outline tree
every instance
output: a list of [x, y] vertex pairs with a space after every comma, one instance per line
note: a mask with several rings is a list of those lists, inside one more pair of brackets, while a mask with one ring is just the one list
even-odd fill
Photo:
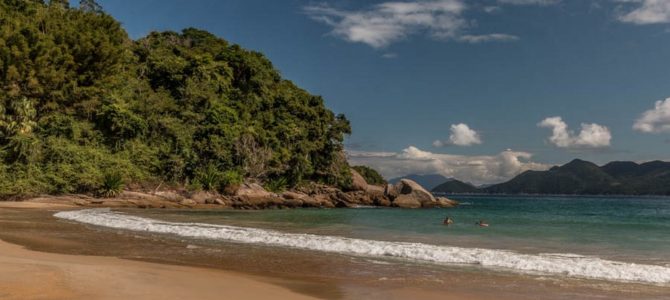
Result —
[[169, 181], [178, 185], [200, 180], [209, 189], [221, 188], [228, 177], [236, 184], [244, 176], [268, 181], [278, 188], [308, 180], [315, 180], [337, 185], [346, 185], [350, 180], [349, 167], [343, 154], [343, 139], [351, 130], [348, 119], [327, 109], [322, 98], [311, 94], [285, 79], [263, 54], [234, 45], [206, 31], [190, 28], [177, 32], [154, 32], [136, 41], [130, 40], [118, 21], [103, 12], [95, 0], [80, 0], [78, 8], [70, 8], [67, 0], [35, 1], [0, 0], [0, 149], [0, 155], [6, 164], [0, 165], [0, 181], [9, 182], [0, 186], [0, 197], [20, 193], [96, 192], [105, 188], [105, 175], [110, 170], [119, 170], [124, 181], [130, 185], [154, 181]]
[[79, 9], [85, 12], [94, 13], [103, 13], [103, 11], [102, 6], [98, 4], [95, 0], [80, 0], [79, 5]]

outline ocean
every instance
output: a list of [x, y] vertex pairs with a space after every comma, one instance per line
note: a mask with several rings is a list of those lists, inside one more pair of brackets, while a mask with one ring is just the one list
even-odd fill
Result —
[[[260, 211], [220, 210], [123, 210], [93, 209], [59, 212], [54, 215], [59, 218], [104, 227], [179, 237], [192, 240], [261, 245], [371, 258], [393, 262], [469, 267], [536, 276], [549, 276], [670, 286], [670, 198], [656, 197], [547, 197], [525, 196], [453, 196], [462, 203], [457, 209], [403, 209], [381, 208], [264, 210]], [[448, 227], [441, 223], [447, 215], [456, 222]], [[474, 223], [483, 219], [491, 226], [483, 228]]]

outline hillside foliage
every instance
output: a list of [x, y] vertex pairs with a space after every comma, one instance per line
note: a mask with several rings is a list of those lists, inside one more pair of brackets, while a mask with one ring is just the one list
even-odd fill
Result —
[[178, 32], [154, 32], [136, 41], [131, 40], [118, 21], [107, 15], [95, 1], [83, 0], [78, 7], [69, 7], [68, 1], [0, 0], [0, 197], [46, 193], [98, 192], [114, 173], [126, 185], [140, 185], [164, 182], [210, 189], [223, 189], [234, 178], [254, 178], [260, 181], [282, 181], [291, 186], [309, 180], [340, 186], [350, 185], [350, 173], [342, 149], [343, 137], [351, 132], [349, 122], [343, 115], [337, 115], [326, 108], [321, 97], [310, 94], [282, 77], [269, 60], [260, 53], [244, 49], [204, 31], [191, 28]]

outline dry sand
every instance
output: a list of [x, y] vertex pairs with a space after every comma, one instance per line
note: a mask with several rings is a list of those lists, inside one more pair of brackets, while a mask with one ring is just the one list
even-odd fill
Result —
[[0, 241], [0, 299], [225, 299], [316, 299], [296, 293], [282, 287], [263, 282], [248, 276], [225, 271], [139, 262], [107, 257], [52, 254], [26, 250], [19, 246]]
[[[264, 282], [251, 276], [220, 270], [169, 265], [132, 261], [110, 257], [54, 254], [27, 250], [20, 246], [0, 241], [0, 299], [225, 299], [317, 299], [305, 295], [299, 294], [283, 287]], [[0, 208], [52, 209], [73, 207], [68, 205], [34, 202], [0, 202]]]

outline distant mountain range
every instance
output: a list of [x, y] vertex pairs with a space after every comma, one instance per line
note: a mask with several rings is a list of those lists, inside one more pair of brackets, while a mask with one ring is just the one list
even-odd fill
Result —
[[556, 166], [546, 171], [527, 171], [506, 182], [486, 187], [478, 188], [466, 183], [456, 180], [449, 180], [430, 190], [434, 192], [447, 193], [476, 193], [499, 194], [569, 194], [576, 195], [580, 194], [589, 195], [670, 195], [670, 162], [654, 161], [640, 164], [624, 161], [611, 162], [601, 167], [591, 162], [576, 159], [562, 166]]
[[464, 194], [477, 193], [481, 193], [480, 189], [476, 187], [471, 184], [460, 181], [455, 179], [452, 179], [439, 185], [432, 189], [431, 191], [435, 193], [457, 193]]
[[394, 178], [389, 180], [389, 183], [394, 184], [398, 182], [402, 179], [408, 179], [412, 180], [416, 182], [426, 189], [431, 190], [437, 186], [451, 179], [442, 175], [436, 174], [419, 175], [417, 174], [411, 174], [402, 177]]

